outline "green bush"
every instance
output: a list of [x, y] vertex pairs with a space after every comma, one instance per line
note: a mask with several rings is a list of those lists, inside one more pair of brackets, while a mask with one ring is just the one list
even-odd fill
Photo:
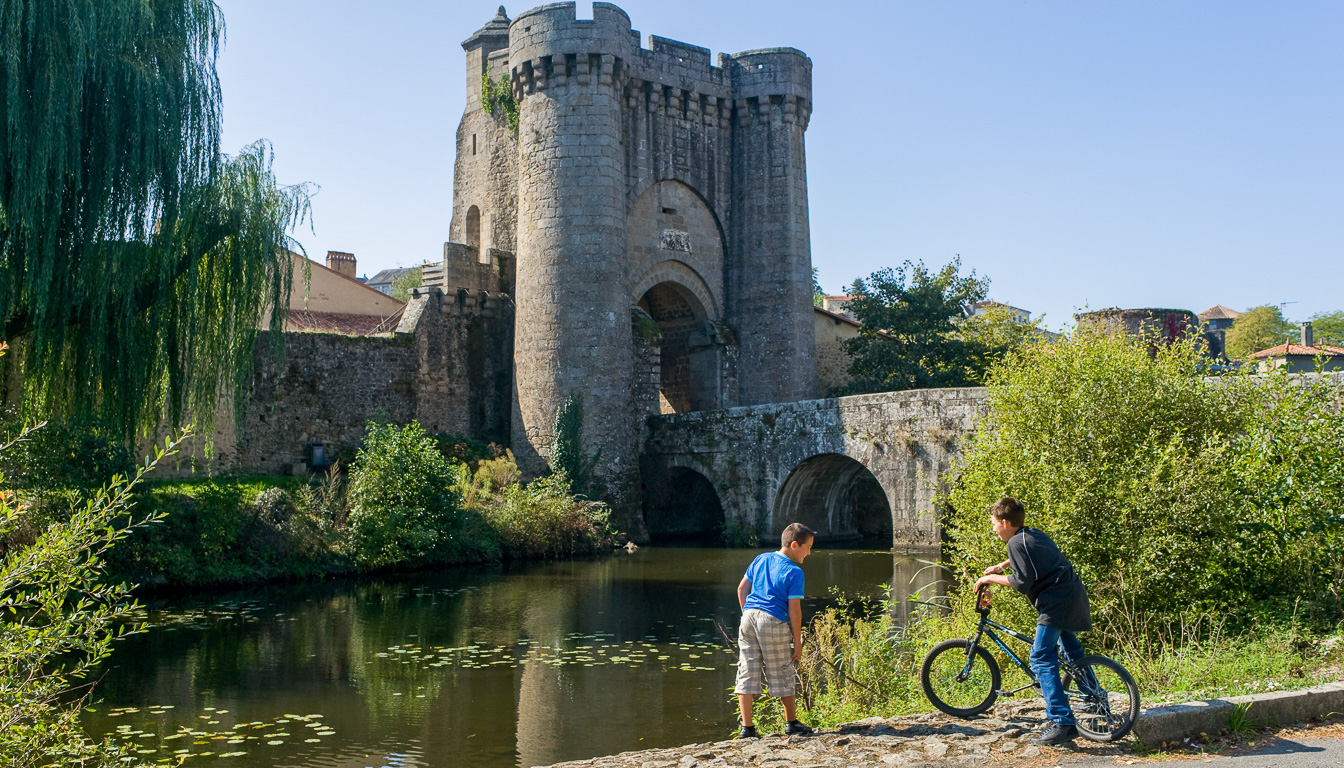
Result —
[[[81, 420], [67, 423], [47, 422], [17, 443], [0, 460], [9, 487], [21, 491], [55, 492], [71, 490], [87, 492], [107, 486], [115, 476], [127, 477], [134, 473], [136, 468], [132, 452], [104, 423], [93, 420]], [[17, 434], [24, 428], [18, 422], [9, 422], [0, 428], [7, 435]]]
[[[0, 624], [0, 740], [0, 764], [8, 766], [64, 765], [97, 766], [142, 765], [129, 749], [87, 737], [79, 722], [80, 708], [89, 696], [91, 674], [108, 657], [112, 640], [143, 630], [133, 617], [136, 607], [125, 584], [108, 583], [104, 560], [110, 549], [154, 517], [131, 519], [131, 488], [164, 454], [160, 453], [148, 468], [91, 493], [87, 499], [67, 509], [62, 519], [45, 527], [33, 542], [10, 550], [0, 565], [0, 610], [6, 617]], [[27, 512], [0, 476], [0, 536], [20, 525]]]
[[435, 442], [416, 421], [404, 427], [371, 423], [352, 466], [348, 494], [349, 507], [348, 530], [350, 551], [355, 560], [366, 567], [413, 566], [436, 562], [461, 562], [481, 559], [490, 551], [486, 533], [476, 516], [463, 509], [455, 483], [457, 475], [449, 461], [439, 452]]
[[310, 575], [316, 573], [349, 570], [350, 566], [335, 550], [335, 532], [296, 500], [307, 485], [299, 478], [218, 477], [204, 480], [170, 481], [150, 485], [135, 496], [136, 513], [162, 516], [163, 522], [138, 531], [112, 553], [108, 563], [116, 577], [143, 585], [201, 586]]
[[[990, 533], [986, 509], [1002, 495], [1017, 497], [1027, 506], [1028, 524], [1048, 532], [1070, 558], [1089, 590], [1096, 625], [1116, 643], [1194, 615], [1234, 610], [1245, 616], [1272, 603], [1304, 602], [1320, 616], [1339, 616], [1338, 592], [1344, 573], [1340, 509], [1344, 508], [1344, 430], [1340, 417], [1340, 386], [1285, 376], [1209, 378], [1195, 340], [1165, 346], [1087, 331], [1054, 345], [1033, 345], [997, 364], [989, 378], [988, 411], [955, 472], [946, 522], [951, 562], [965, 584], [1004, 556], [1004, 544]], [[1034, 621], [1034, 611], [1014, 592], [997, 604], [1021, 622]]]
[[567, 479], [561, 472], [538, 479], [526, 485], [515, 482], [506, 486], [484, 509], [485, 517], [498, 539], [506, 555], [517, 558], [546, 558], [588, 555], [611, 549], [612, 543], [609, 527], [609, 509], [605, 504], [586, 500], [571, 493]]

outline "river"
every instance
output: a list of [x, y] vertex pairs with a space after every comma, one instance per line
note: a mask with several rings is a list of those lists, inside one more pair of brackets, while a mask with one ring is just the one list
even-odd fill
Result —
[[[84, 718], [87, 730], [129, 742], [148, 763], [192, 755], [187, 765], [326, 768], [423, 768], [533, 766], [624, 751], [727, 738], [737, 722], [729, 692], [735, 675], [735, 656], [719, 629], [736, 636], [736, 586], [756, 550], [648, 547], [597, 560], [450, 569], [384, 578], [284, 585], [147, 603], [148, 632], [118, 642]], [[878, 549], [819, 549], [803, 564], [807, 581], [804, 620], [829, 603], [831, 591], [879, 599], [886, 583], [897, 598], [938, 579], [927, 554], [901, 555]]]

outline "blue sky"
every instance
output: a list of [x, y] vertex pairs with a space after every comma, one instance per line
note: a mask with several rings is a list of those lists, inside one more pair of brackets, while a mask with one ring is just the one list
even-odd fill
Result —
[[[1080, 308], [1161, 306], [1202, 310], [1218, 302], [1238, 310], [1281, 301], [1290, 320], [1344, 307], [1344, 3], [1215, 0], [1080, 2], [957, 1], [816, 3], [629, 0], [620, 4], [644, 38], [653, 33], [727, 53], [780, 45], [800, 48], [814, 61], [814, 110], [807, 137], [813, 261], [828, 292], [839, 292], [854, 278], [911, 259], [936, 267], [960, 253], [964, 267], [991, 277], [991, 297], [1035, 312], [1058, 329]], [[459, 44], [494, 15], [498, 3], [457, 0], [220, 0], [229, 39], [220, 60], [226, 152], [262, 138], [272, 141], [280, 181], [317, 183], [313, 224], [296, 237], [319, 261], [328, 249], [355, 252], [361, 273], [438, 258], [451, 215], [454, 132], [463, 109], [464, 57]], [[507, 6], [511, 15], [540, 3]]]

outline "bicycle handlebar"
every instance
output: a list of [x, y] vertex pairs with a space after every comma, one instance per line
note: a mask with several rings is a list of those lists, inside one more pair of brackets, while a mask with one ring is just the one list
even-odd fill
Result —
[[976, 610], [984, 614], [988, 613], [992, 599], [992, 594], [988, 589], [989, 584], [983, 584], [977, 589], [976, 598]]

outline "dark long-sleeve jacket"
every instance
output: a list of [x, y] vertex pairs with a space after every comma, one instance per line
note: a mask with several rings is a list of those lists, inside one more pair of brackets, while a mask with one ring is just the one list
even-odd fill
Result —
[[1039, 613], [1038, 624], [1074, 632], [1088, 631], [1092, 628], [1089, 604], [1085, 588], [1075, 573], [1071, 564], [1048, 535], [1038, 530], [1024, 526], [1017, 531], [1007, 543], [1008, 558], [1012, 571], [1007, 577], [1013, 588], [1024, 594]]

